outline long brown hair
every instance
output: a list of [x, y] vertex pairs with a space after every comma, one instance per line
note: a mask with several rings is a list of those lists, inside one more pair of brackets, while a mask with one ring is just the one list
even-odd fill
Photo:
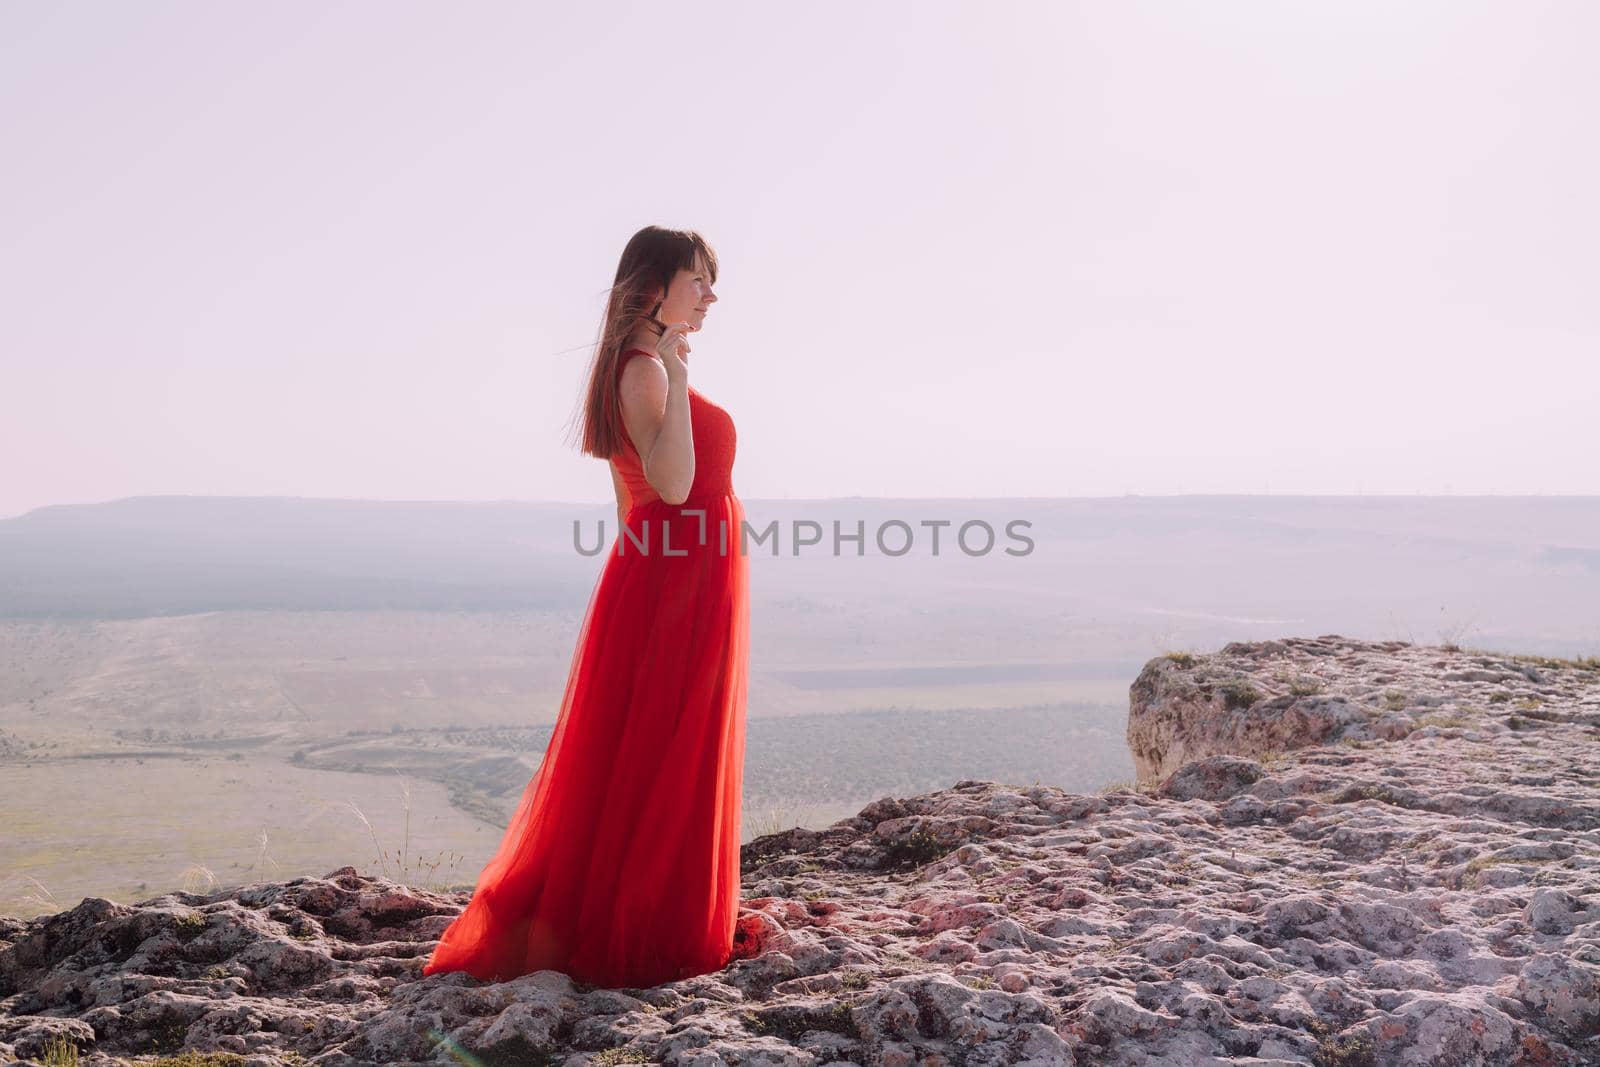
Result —
[[618, 362], [621, 351], [641, 321], [651, 323], [657, 336], [668, 326], [656, 317], [667, 289], [679, 269], [694, 269], [697, 257], [703, 260], [714, 285], [718, 269], [715, 254], [705, 240], [695, 231], [671, 229], [650, 225], [634, 234], [623, 250], [608, 299], [585, 391], [581, 430], [581, 452], [608, 460], [626, 447], [618, 399]]

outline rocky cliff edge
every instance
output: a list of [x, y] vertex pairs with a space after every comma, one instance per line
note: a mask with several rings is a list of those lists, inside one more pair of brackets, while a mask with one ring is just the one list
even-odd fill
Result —
[[646, 990], [597, 990], [549, 970], [497, 985], [454, 974], [419, 977], [423, 960], [466, 896], [420, 891], [343, 868], [323, 876], [123, 904], [90, 897], [69, 911], [29, 921], [0, 918], [0, 1052], [41, 1062], [70, 1043], [85, 1066], [210, 1051], [206, 1064], [557, 1063], [996, 1065], [1600, 1065], [1600, 664], [1328, 637], [1230, 644], [1213, 655], [1172, 653], [1149, 662], [1131, 688], [1128, 739], [1143, 781], [1092, 795], [968, 780], [929, 795], [878, 800], [830, 827], [765, 836], [746, 845], [737, 956], [723, 971]]

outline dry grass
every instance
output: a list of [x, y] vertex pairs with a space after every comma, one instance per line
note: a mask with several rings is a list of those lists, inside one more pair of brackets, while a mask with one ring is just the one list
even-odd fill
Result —
[[817, 828], [814, 806], [792, 804], [768, 806], [758, 815], [752, 815], [746, 820], [751, 841], [756, 838], [797, 828]]
[[1124, 779], [1113, 781], [1101, 787], [1097, 792], [1101, 795], [1117, 792], [1131, 792], [1146, 796], [1154, 795], [1160, 787], [1160, 779], [1151, 778], [1140, 781], [1136, 781]]
[[1499, 658], [1551, 669], [1569, 668], [1590, 671], [1600, 671], [1600, 655], [1569, 658], [1510, 653], [1476, 647], [1460, 648], [1460, 652], [1487, 657]]
[[400, 847], [391, 852], [384, 847], [371, 821], [354, 801], [349, 801], [349, 806], [367, 830], [377, 852], [374, 862], [379, 865], [381, 876], [389, 880], [410, 887], [427, 890], [431, 887], [442, 866], [447, 874], [454, 872], [464, 856], [455, 850], [441, 849], [432, 854], [413, 855], [411, 848], [412, 795], [410, 781], [401, 778], [400, 789], [404, 815]]
[[76, 1045], [67, 1037], [59, 1035], [50, 1039], [44, 1046], [42, 1062], [47, 1067], [79, 1067], [79, 1051]]

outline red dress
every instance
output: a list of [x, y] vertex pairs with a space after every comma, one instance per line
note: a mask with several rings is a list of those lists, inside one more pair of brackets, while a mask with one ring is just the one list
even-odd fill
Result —
[[[464, 970], [484, 980], [501, 981], [549, 968], [597, 986], [640, 988], [718, 970], [730, 961], [739, 903], [739, 855], [748, 655], [747, 558], [741, 549], [744, 512], [731, 484], [736, 432], [730, 415], [690, 386], [688, 390], [696, 466], [690, 497], [681, 505], [666, 504], [646, 480], [631, 441], [614, 460], [632, 497], [623, 532], [611, 547], [586, 610], [552, 738], [466, 908], [444, 932], [422, 973]], [[628, 349], [618, 361], [618, 378], [627, 360], [644, 349]]]

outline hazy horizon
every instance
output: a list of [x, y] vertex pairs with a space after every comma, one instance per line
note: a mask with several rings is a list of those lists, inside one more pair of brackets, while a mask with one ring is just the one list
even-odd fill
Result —
[[[1427, 493], [1397, 490], [1343, 493], [1299, 493], [1290, 491], [1253, 493], [1195, 492], [1147, 493], [1135, 492], [1049, 496], [1017, 494], [1005, 495], [939, 495], [901, 496], [846, 494], [807, 497], [791, 496], [756, 497], [741, 495], [746, 503], [763, 500], [797, 503], [806, 501], [839, 502], [858, 500], [870, 502], [913, 501], [968, 502], [1017, 500], [1082, 502], [1126, 498], [1276, 498], [1337, 499], [1371, 497], [1392, 498], [1479, 498], [1513, 499], [1521, 497], [1548, 499], [1591, 500], [1600, 493], [1488, 492]], [[311, 496], [295, 494], [221, 494], [175, 493], [167, 494], [134, 494], [101, 500], [67, 501], [39, 504], [14, 514], [0, 514], [0, 521], [19, 518], [44, 509], [60, 507], [91, 507], [140, 500], [188, 499], [209, 500], [299, 501], [312, 503], [403, 504], [523, 504], [591, 508], [606, 501], [527, 497], [460, 499], [359, 497], [353, 496]]]
[[[898, 661], [1012, 659], [1024, 642], [1044, 642], [1032, 659], [1118, 660], [1166, 641], [1198, 643], [1293, 633], [1397, 636], [1468, 628], [1506, 648], [1591, 655], [1600, 651], [1594, 605], [1600, 597], [1600, 495], [1529, 497], [1130, 496], [1113, 498], [746, 501], [755, 618], [793, 626], [814, 640], [817, 609], [827, 618], [845, 604], [859, 630], [830, 655], [805, 657], [813, 668], [833, 656], [856, 663], [872, 644], [933, 623], [937, 635], [923, 635], [889, 657]], [[179, 615], [222, 610], [549, 610], [581, 613], [605, 560], [595, 553], [616, 535], [611, 505], [525, 502], [384, 502], [302, 499], [149, 497], [96, 505], [54, 507], [0, 522], [0, 618]], [[958, 551], [948, 530], [977, 522], [998, 533], [992, 551], [980, 539]], [[752, 645], [753, 659], [783, 654], [789, 640], [769, 633]], [[830, 537], [836, 528], [871, 532], [835, 552]], [[876, 536], [898, 522], [915, 532], [880, 545]], [[949, 523], [940, 554], [925, 523]], [[1010, 534], [1013, 520], [1025, 520], [1023, 545]], [[987, 605], [988, 622], [972, 614], [975, 604]]]
[[0, 483], [0, 514], [149, 495], [605, 502], [612, 492], [605, 466], [566, 443], [606, 290], [626, 238], [648, 222], [699, 229], [721, 256], [720, 299], [692, 344], [690, 381], [733, 414], [740, 439], [733, 486], [746, 499], [1088, 497], [1127, 495], [1571, 495], [1597, 492], [1595, 420], [1600, 149], [1583, 131], [1600, 79], [1586, 47], [1600, 32], [1600, 7], [1563, 3], [1463, 8], [1449, 3], [1027, 6], [807, 7], [804, 17], [736, 4], [657, 7], [286, 3], [255, 9], [154, 1], [130, 6], [6, 5], [0, 12], [0, 135], [14, 148], [0, 177], [0, 280], [11, 298], [0, 322], [0, 450], [13, 459]]

